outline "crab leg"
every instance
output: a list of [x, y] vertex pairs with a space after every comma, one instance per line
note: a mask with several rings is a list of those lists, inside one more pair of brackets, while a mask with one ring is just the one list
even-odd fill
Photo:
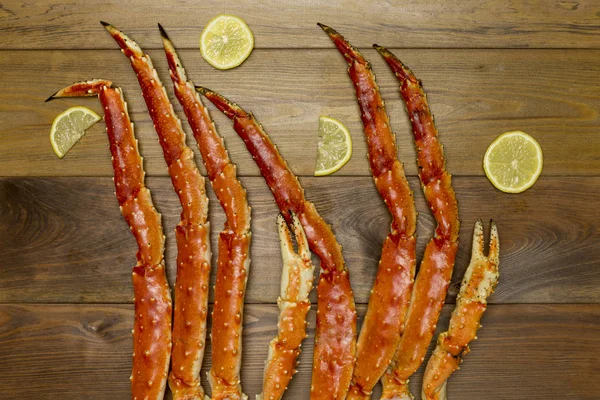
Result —
[[298, 247], [298, 254], [294, 253], [292, 237], [284, 217], [280, 214], [277, 220], [283, 263], [280, 295], [278, 299], [278, 306], [280, 311], [278, 325], [278, 335], [270, 342], [269, 350], [264, 372], [263, 385], [263, 392], [256, 396], [256, 400], [280, 400], [296, 370], [297, 359], [300, 353], [301, 342], [306, 336], [306, 317], [311, 305], [308, 296], [312, 288], [314, 266], [311, 261], [308, 242], [301, 224], [296, 215], [292, 213], [292, 224]]
[[436, 127], [420, 82], [394, 55], [384, 48], [374, 45], [376, 49], [384, 58], [401, 83], [400, 90], [412, 124], [412, 129], [417, 152], [417, 162], [419, 169], [419, 176], [427, 202], [438, 225], [434, 236], [427, 245], [414, 286], [404, 330], [391, 367], [383, 377], [383, 399], [407, 399], [412, 397], [408, 388], [408, 379], [418, 368], [423, 361], [429, 344], [432, 338], [445, 298], [451, 277], [458, 245], [459, 226], [458, 207], [454, 191], [451, 185], [451, 175], [446, 171], [442, 145], [440, 144]]
[[384, 242], [376, 279], [370, 296], [368, 308], [357, 343], [357, 359], [350, 390], [348, 398], [370, 398], [370, 394], [392, 360], [402, 332], [414, 279], [416, 259], [416, 213], [412, 191], [406, 179], [402, 165], [398, 159], [394, 135], [390, 127], [388, 116], [369, 62], [337, 32], [328, 26], [318, 24], [331, 38], [349, 64], [348, 72], [355, 88], [367, 142], [371, 173], [378, 191], [392, 215], [391, 231]]
[[463, 356], [470, 351], [468, 344], [476, 338], [477, 329], [481, 327], [480, 320], [487, 307], [487, 299], [493, 292], [499, 277], [499, 239], [496, 225], [492, 220], [491, 227], [489, 253], [487, 258], [484, 254], [484, 238], [482, 221], [478, 220], [475, 225], [473, 239], [471, 261], [465, 273], [458, 296], [456, 306], [451, 316], [448, 331], [439, 335], [436, 348], [428, 362], [423, 380], [422, 393], [422, 400], [446, 400], [446, 381], [454, 371], [458, 369]]
[[311, 399], [344, 399], [347, 394], [354, 365], [356, 336], [356, 316], [354, 300], [340, 245], [337, 241], [330, 226], [323, 220], [312, 203], [305, 199], [303, 190], [297, 178], [289, 168], [277, 149], [254, 116], [215, 92], [197, 86], [197, 90], [210, 100], [227, 116], [233, 120], [235, 130], [245, 143], [257, 164], [271, 191], [280, 210], [288, 223], [292, 222], [290, 211], [296, 214], [304, 229], [310, 248], [321, 260], [321, 273], [317, 288], [318, 305], [311, 391]]
[[205, 180], [198, 170], [193, 158], [193, 151], [185, 144], [185, 134], [169, 100], [166, 92], [153, 66], [151, 59], [135, 42], [111, 25], [103, 22], [104, 26], [119, 45], [124, 53], [130, 60], [141, 87], [143, 96], [157, 132], [174, 189], [178, 195], [182, 208], [181, 220], [175, 229], [178, 249], [177, 262], [177, 278], [175, 286], [175, 301], [173, 335], [172, 374], [170, 379], [175, 399], [183, 398], [188, 394], [194, 398], [201, 398], [202, 392], [199, 377], [205, 342], [210, 264], [211, 257], [209, 235], [210, 226], [207, 217], [208, 200], [205, 190]]
[[105, 119], [112, 157], [116, 195], [123, 216], [127, 222], [138, 244], [137, 263], [132, 272], [134, 294], [133, 365], [131, 380], [133, 399], [163, 399], [167, 378], [171, 348], [171, 324], [172, 302], [165, 273], [164, 254], [164, 238], [160, 215], [153, 206], [149, 189], [145, 186], [143, 165], [125, 102], [120, 88], [111, 88], [111, 82], [103, 79], [77, 83], [59, 91], [49, 98], [91, 96], [98, 96], [105, 111]]
[[[229, 158], [223, 140], [217, 133], [216, 129], [193, 84], [188, 78], [173, 45], [163, 28], [159, 25], [176, 96], [183, 108], [198, 144], [209, 179], [223, 209], [227, 217], [224, 228], [219, 237], [219, 253], [212, 327], [212, 366], [209, 376], [213, 399], [238, 399], [246, 396], [242, 392], [240, 377], [242, 346], [242, 321], [244, 296], [250, 263], [249, 252], [251, 237], [250, 225], [251, 213], [248, 204], [245, 190], [236, 175], [236, 168]], [[183, 378], [174, 370], [171, 375], [170, 386], [173, 390], [182, 385]]]

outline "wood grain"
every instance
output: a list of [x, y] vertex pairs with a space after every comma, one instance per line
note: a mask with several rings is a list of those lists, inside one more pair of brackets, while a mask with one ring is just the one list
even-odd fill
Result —
[[[448, 384], [450, 399], [596, 399], [600, 390], [597, 370], [600, 360], [600, 227], [596, 214], [600, 198], [600, 24], [600, 1], [562, 0], [479, 0], [341, 1], [244, 0], [228, 1], [93, 1], [6, 0], [0, 3], [0, 249], [0, 397], [15, 399], [120, 399], [129, 397], [132, 312], [131, 267], [135, 261], [136, 246], [117, 208], [103, 122], [95, 125], [62, 162], [54, 156], [47, 137], [53, 117], [71, 105], [85, 105], [101, 112], [97, 99], [73, 99], [42, 103], [55, 90], [82, 79], [107, 78], [124, 88], [145, 160], [148, 182], [168, 233], [169, 282], [174, 283], [175, 242], [172, 230], [181, 213], [170, 183], [157, 139], [131, 68], [98, 21], [107, 20], [125, 31], [149, 51], [170, 96], [172, 92], [156, 24], [161, 21], [173, 39], [193, 81], [219, 91], [257, 115], [305, 186], [307, 194], [335, 230], [344, 248], [357, 303], [366, 303], [390, 220], [369, 176], [362, 126], [344, 61], [315, 22], [324, 22], [338, 29], [372, 61], [397, 137], [400, 159], [404, 162], [419, 210], [418, 256], [435, 228], [418, 184], [413, 141], [395, 78], [370, 46], [375, 42], [391, 48], [423, 80], [454, 179], [462, 219], [461, 244], [447, 302], [453, 303], [469, 258], [471, 231], [476, 218], [497, 220], [500, 229], [502, 252], [500, 283], [471, 354]], [[248, 189], [253, 216], [252, 264], [247, 296], [242, 377], [246, 392], [252, 396], [259, 391], [267, 344], [275, 333], [281, 264], [275, 227], [276, 207], [251, 158], [225, 118], [211, 107], [212, 114]], [[538, 138], [544, 152], [544, 172], [537, 184], [521, 195], [498, 193], [483, 175], [480, 159], [496, 135], [509, 130], [523, 130]], [[233, 13], [245, 19], [255, 34], [256, 49], [241, 67], [225, 72], [212, 69], [199, 55], [198, 38], [204, 25], [218, 13]], [[319, 114], [342, 119], [352, 134], [355, 155], [334, 177], [313, 178]], [[299, 370], [285, 398], [308, 399], [315, 311], [310, 312], [310, 328]], [[213, 245], [225, 218], [211, 190], [210, 213]], [[445, 305], [438, 330], [445, 329], [452, 305]], [[422, 370], [415, 375], [413, 390], [418, 393]], [[203, 371], [207, 371], [211, 356], [208, 350]], [[358, 304], [359, 323], [366, 305]], [[192, 148], [196, 145], [185, 122]]]
[[[0, 180], [0, 288], [0, 302], [129, 303], [132, 297], [130, 273], [136, 250], [134, 241], [119, 213], [110, 178], [6, 178]], [[600, 254], [600, 225], [594, 216], [599, 200], [600, 178], [541, 178], [533, 188], [518, 196], [504, 194], [493, 188], [485, 178], [459, 177], [453, 181], [457, 195], [462, 223], [460, 248], [448, 301], [453, 302], [469, 260], [473, 224], [477, 218], [497, 220], [500, 232], [502, 253], [500, 282], [492, 303], [600, 303], [600, 270], [596, 267]], [[390, 221], [387, 211], [368, 177], [301, 178], [309, 200], [315, 203], [325, 219], [331, 223], [343, 247], [357, 303], [367, 303], [383, 241]], [[252, 268], [250, 274], [246, 302], [251, 303], [273, 303], [277, 298], [281, 265], [275, 221], [277, 210], [270, 193], [261, 178], [248, 177], [241, 179], [247, 188], [253, 216]], [[176, 249], [172, 230], [179, 220], [180, 208], [168, 178], [153, 178], [146, 180], [157, 207], [162, 214], [167, 238], [167, 257], [170, 282], [174, 282]], [[434, 222], [425, 204], [416, 177], [408, 180], [415, 191], [417, 209], [420, 213], [418, 228], [418, 252], [419, 258], [434, 229]], [[224, 221], [222, 212], [211, 190], [210, 214], [214, 249], [217, 234]]]
[[[397, 52], [424, 82], [446, 152], [449, 170], [455, 175], [484, 175], [480, 161], [487, 147], [496, 136], [507, 130], [523, 130], [538, 138], [544, 151], [544, 175], [600, 175], [600, 159], [596, 156], [600, 143], [600, 79], [600, 51], [546, 50], [428, 50], [424, 51], [406, 50]], [[76, 81], [99, 77], [109, 79], [124, 88], [149, 175], [167, 175], [162, 154], [136, 79], [127, 61], [118, 50], [108, 51], [6, 51], [0, 59], [0, 118], [3, 122], [0, 132], [0, 176], [112, 176], [103, 122], [98, 123], [62, 161], [53, 154], [47, 137], [53, 118], [69, 106], [83, 104], [101, 112], [97, 99], [67, 99], [44, 103], [45, 99], [58, 89]], [[343, 121], [351, 131], [354, 144], [354, 156], [338, 174], [369, 176], [366, 149], [357, 105], [344, 62], [335, 49], [325, 50], [257, 50], [252, 58], [238, 69], [223, 73], [209, 67], [196, 51], [182, 51], [182, 57], [190, 75], [196, 83], [218, 90], [257, 115], [296, 173], [302, 175], [313, 175], [319, 115], [330, 115]], [[380, 57], [373, 50], [365, 50], [366, 55], [372, 60], [397, 138], [400, 159], [405, 162], [409, 174], [416, 175], [415, 151], [407, 117], [398, 90], [398, 83]], [[211, 106], [212, 114], [242, 175], [258, 175], [258, 170], [226, 118]], [[172, 95], [164, 54], [160, 49], [151, 52], [159, 73]], [[196, 147], [188, 126], [184, 123], [191, 144]], [[183, 117], [179, 104], [172, 98], [177, 112]]]
[[254, 32], [257, 48], [289, 48], [330, 47], [326, 37], [316, 27], [316, 22], [328, 23], [343, 32], [352, 32], [356, 46], [370, 46], [375, 40], [393, 47], [450, 47], [510, 48], [549, 47], [600, 48], [600, 33], [597, 21], [600, 4], [596, 1], [551, 1], [537, 0], [525, 2], [496, 0], [483, 2], [472, 0], [449, 4], [442, 0], [416, 0], [405, 2], [367, 0], [359, 2], [336, 2], [322, 1], [298, 2], [291, 0], [269, 0], [258, 2], [247, 0], [226, 3], [216, 0], [206, 0], [201, 3], [170, 0], [155, 2], [136, 0], [124, 2], [95, 1], [91, 7], [85, 0], [57, 3], [47, 0], [9, 0], [2, 3], [0, 18], [4, 33], [0, 47], [5, 49], [66, 48], [80, 49], [113, 48], [100, 26], [99, 19], [105, 19], [123, 29], [135, 39], [155, 48], [161, 46], [156, 33], [156, 23], [160, 22], [176, 37], [183, 37], [180, 47], [197, 48], [197, 40], [204, 25], [218, 13], [235, 14], [245, 19]]
[[[448, 386], [449, 398], [480, 399], [491, 395], [495, 399], [595, 399], [600, 388], [600, 381], [594, 378], [600, 357], [600, 305], [491, 305], [483, 318], [483, 325], [461, 370], [453, 375]], [[106, 399], [120, 399], [129, 397], [129, 378], [131, 367], [131, 329], [133, 322], [132, 305], [0, 305], [0, 386], [5, 397], [13, 399], [79, 399], [83, 398]], [[252, 396], [260, 391], [263, 366], [269, 341], [276, 332], [277, 309], [275, 305], [249, 305], [245, 307], [242, 381], [245, 392]], [[314, 310], [309, 313], [309, 336], [304, 343], [297, 374], [290, 385], [289, 392], [295, 399], [308, 399], [315, 315]], [[423, 366], [410, 382], [414, 393], [418, 393]], [[451, 307], [445, 305], [438, 331], [446, 327]], [[204, 372], [208, 370], [211, 360], [209, 343], [204, 364], [202, 377], [206, 388]], [[359, 313], [364, 315], [364, 306], [360, 306]]]

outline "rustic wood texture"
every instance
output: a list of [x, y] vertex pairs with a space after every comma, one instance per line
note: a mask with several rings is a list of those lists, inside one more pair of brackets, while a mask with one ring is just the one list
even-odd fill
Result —
[[[600, 79], [600, 50], [397, 50], [398, 54], [424, 82], [448, 160], [448, 170], [455, 175], [483, 175], [481, 160], [486, 148], [498, 134], [508, 130], [523, 130], [538, 138], [544, 151], [544, 175], [600, 175], [600, 158], [596, 155], [600, 145]], [[65, 99], [44, 103], [45, 99], [57, 90], [73, 82], [95, 78], [106, 78], [123, 87], [149, 175], [168, 175], [162, 153], [135, 76], [127, 60], [117, 49], [101, 51], [6, 51], [0, 61], [0, 118], [3, 122], [0, 132], [0, 176], [112, 176], [111, 164], [105, 161], [109, 153], [103, 123], [98, 123], [63, 160], [57, 159], [48, 143], [48, 127], [57, 114], [72, 105], [83, 104], [102, 114], [98, 99]], [[369, 176], [365, 141], [352, 85], [346, 73], [346, 64], [335, 48], [325, 50], [257, 50], [240, 68], [223, 73], [211, 68], [195, 50], [182, 51], [181, 56], [190, 76], [196, 83], [220, 91], [256, 115], [297, 174], [309, 175], [313, 174], [319, 115], [329, 115], [344, 121], [353, 136], [354, 156], [338, 174]], [[400, 159], [405, 163], [408, 175], [416, 175], [415, 153], [409, 123], [398, 89], [398, 82], [375, 50], [364, 49], [367, 57], [372, 61], [397, 138]], [[258, 170], [226, 118], [211, 106], [212, 115], [226, 141], [233, 161], [238, 164], [240, 175], [259, 175]], [[155, 50], [150, 52], [176, 109], [183, 118], [181, 108], [173, 96], [163, 50]], [[188, 125], [184, 123], [192, 149], [196, 147]], [[349, 39], [360, 38], [359, 34], [349, 29]], [[113, 44], [107, 34], [103, 41]], [[172, 34], [177, 46], [179, 38]]]
[[[76, 81], [103, 77], [124, 88], [148, 175], [147, 181], [167, 232], [167, 259], [170, 284], [175, 283], [175, 227], [181, 210], [168, 178], [161, 150], [132, 69], [98, 21], [107, 20], [131, 35], [151, 56], [180, 117], [184, 113], [174, 99], [156, 24], [160, 21], [170, 34], [192, 79], [198, 84], [215, 89], [256, 114], [306, 188], [307, 198], [314, 202], [343, 244], [361, 321], [390, 219], [369, 174], [361, 121], [344, 60], [315, 22], [328, 23], [347, 37], [373, 64], [418, 208], [418, 259], [435, 226], [418, 184], [413, 140], [396, 79], [370, 45], [376, 43], [389, 47], [422, 79], [439, 130], [459, 203], [461, 220], [461, 242], [454, 275], [438, 330], [444, 330], [469, 258], [472, 227], [477, 218], [497, 220], [501, 239], [500, 282], [480, 332], [462, 369], [452, 376], [448, 386], [450, 399], [596, 399], [600, 390], [597, 369], [600, 359], [600, 227], [596, 214], [600, 198], [600, 0], [462, 1], [294, 1], [290, 0], [181, 2], [177, 0], [113, 2], [7, 0], [0, 4], [0, 234], [0, 397], [15, 399], [120, 399], [129, 397], [132, 314], [131, 268], [135, 261], [136, 246], [117, 208], [104, 122], [97, 123], [63, 161], [55, 158], [47, 138], [52, 118], [71, 105], [85, 105], [101, 113], [98, 99], [67, 99], [43, 103], [52, 92]], [[281, 263], [275, 221], [277, 209], [251, 158], [227, 119], [208, 105], [247, 189], [253, 216], [252, 265], [248, 284], [242, 377], [246, 394], [258, 393], [269, 340], [275, 335]], [[544, 170], [537, 184], [518, 196], [498, 192], [485, 178], [481, 164], [484, 151], [497, 135], [508, 130], [524, 130], [538, 139], [544, 152]], [[216, 71], [198, 53], [198, 39], [203, 26], [218, 13], [237, 14], [246, 20], [254, 33], [256, 48], [243, 65], [231, 71]], [[312, 178], [319, 114], [341, 119], [351, 131], [355, 155], [334, 177]], [[315, 310], [309, 314], [311, 325], [298, 373], [285, 399], [308, 399]], [[209, 188], [213, 246], [224, 220], [223, 213]], [[423, 368], [411, 380], [417, 395]], [[189, 145], [196, 147], [188, 125], [184, 123]], [[208, 348], [203, 371], [208, 371], [211, 352]]]
[[[25, 302], [76, 303], [129, 303], [132, 297], [130, 272], [135, 260], [135, 243], [118, 210], [112, 180], [108, 178], [70, 178], [0, 179], [0, 193], [4, 194], [0, 207], [0, 250], [3, 266], [0, 270], [0, 302]], [[501, 241], [501, 279], [492, 302], [505, 303], [600, 303], [600, 269], [595, 267], [600, 257], [600, 223], [593, 216], [600, 201], [600, 178], [542, 178], [533, 188], [518, 197], [496, 191], [485, 178], [458, 177], [454, 180], [462, 221], [461, 244], [448, 301], [453, 302], [469, 259], [473, 225], [477, 218], [497, 220]], [[301, 179], [309, 199], [315, 203], [325, 219], [331, 223], [343, 247], [357, 302], [366, 304], [380, 255], [381, 246], [390, 222], [388, 213], [369, 177], [306, 178]], [[252, 264], [246, 301], [250, 303], [273, 303], [278, 296], [281, 260], [275, 221], [278, 209], [261, 177], [243, 177], [252, 209], [253, 241], [251, 251]], [[180, 208], [168, 178], [156, 177], [147, 180], [167, 233], [167, 263], [170, 283], [174, 284], [176, 250], [173, 230], [179, 219]], [[419, 259], [435, 227], [418, 185], [418, 179], [410, 178], [419, 212], [418, 237]], [[216, 237], [224, 221], [223, 213], [210, 188], [210, 214], [213, 244], [216, 249]]]
[[[595, 399], [600, 388], [600, 381], [594, 378], [600, 358], [600, 305], [491, 305], [482, 319], [483, 326], [460, 370], [453, 375], [448, 385], [448, 397], [463, 400], [487, 398], [500, 399]], [[133, 309], [131, 305], [28, 305], [0, 305], [0, 378], [4, 396], [13, 399], [123, 399], [128, 397], [131, 365]], [[252, 396], [260, 391], [263, 367], [269, 342], [276, 332], [277, 309], [275, 305], [247, 305], [245, 309], [243, 366], [242, 379], [245, 392]], [[308, 337], [304, 342], [297, 374], [290, 385], [288, 398], [308, 400], [315, 315], [314, 310], [309, 313]], [[446, 328], [452, 306], [446, 305], [438, 326], [438, 333]], [[423, 371], [423, 366], [410, 382], [414, 393], [418, 393]], [[206, 387], [205, 374], [210, 364], [210, 340], [201, 376]], [[366, 307], [360, 306], [357, 311], [363, 316]]]
[[468, 47], [527, 48], [531, 47], [578, 48], [600, 48], [599, 28], [597, 18], [600, 7], [598, 1], [563, 0], [555, 1], [536, 0], [527, 2], [494, 0], [484, 2], [473, 0], [451, 3], [441, 0], [430, 1], [422, 0], [404, 2], [367, 0], [359, 2], [349, 2], [269, 0], [259, 2], [248, 0], [225, 2], [217, 0], [207, 0], [200, 3], [169, 0], [154, 2], [139, 0], [124, 2], [97, 1], [92, 6], [84, 0], [56, 3], [49, 1], [7, 0], [0, 9], [0, 21], [6, 34], [0, 47], [5, 49], [22, 48], [44, 49], [51, 48], [112, 48], [98, 27], [100, 19], [105, 19], [123, 29], [141, 42], [148, 42], [147, 47], [160, 47], [160, 41], [155, 36], [156, 22], [160, 22], [176, 36], [183, 36], [180, 47], [195, 48], [203, 26], [216, 14], [227, 13], [243, 16], [256, 35], [256, 48], [293, 48], [330, 47], [326, 37], [314, 29], [317, 21], [336, 26], [342, 31], [352, 30], [357, 34], [354, 43], [358, 46], [369, 46], [376, 40], [393, 47]]

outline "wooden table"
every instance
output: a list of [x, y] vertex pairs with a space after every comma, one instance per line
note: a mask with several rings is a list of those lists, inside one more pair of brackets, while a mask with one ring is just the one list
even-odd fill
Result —
[[[344, 61], [315, 22], [319, 21], [337, 28], [371, 60], [397, 136], [400, 159], [404, 161], [419, 209], [419, 256], [435, 227], [419, 188], [412, 137], [394, 77], [370, 46], [374, 42], [390, 47], [423, 80], [445, 149], [460, 207], [462, 223], [460, 252], [439, 328], [445, 328], [468, 260], [472, 226], [477, 218], [497, 220], [502, 242], [501, 279], [471, 353], [449, 384], [450, 399], [596, 399], [600, 392], [600, 231], [598, 208], [600, 204], [600, 1], [464, 1], [458, 6], [441, 1], [381, 2], [299, 2], [288, 0], [225, 2], [212, 0], [180, 3], [174, 0], [117, 2], [5, 0], [0, 6], [0, 117], [0, 397], [15, 399], [128, 399], [131, 362], [132, 290], [130, 273], [137, 247], [119, 212], [113, 193], [111, 163], [103, 123], [98, 123], [62, 161], [53, 154], [47, 137], [53, 117], [71, 105], [83, 104], [102, 113], [97, 98], [43, 102], [52, 92], [79, 79], [106, 78], [123, 87], [143, 153], [150, 187], [167, 231], [169, 282], [174, 283], [175, 249], [173, 230], [181, 212], [132, 69], [97, 21], [106, 20], [121, 28], [150, 53], [167, 90], [172, 93], [156, 23], [161, 22], [172, 37], [193, 80], [225, 94], [256, 114], [300, 179], [308, 195], [334, 229], [344, 249], [359, 312], [363, 316], [390, 218], [371, 181], [357, 105]], [[275, 224], [276, 206], [254, 163], [226, 119], [211, 106], [212, 114], [246, 185], [253, 212], [252, 266], [246, 299], [242, 382], [247, 394], [259, 393], [267, 344], [276, 331], [276, 304], [281, 264]], [[535, 186], [521, 195], [508, 195], [495, 190], [482, 173], [482, 153], [496, 136], [507, 130], [523, 130], [537, 137], [544, 151], [544, 172]], [[216, 14], [226, 12], [242, 16], [254, 31], [257, 47], [242, 67], [226, 72], [216, 71], [200, 58], [197, 41], [203, 25]], [[351, 129], [355, 155], [343, 169], [331, 177], [312, 178], [319, 114], [339, 118]], [[312, 348], [312, 329], [288, 394], [288, 399], [308, 399]], [[225, 218], [211, 191], [210, 215], [213, 241]], [[423, 370], [412, 379], [417, 394]], [[203, 371], [208, 371], [211, 360], [208, 350]]]

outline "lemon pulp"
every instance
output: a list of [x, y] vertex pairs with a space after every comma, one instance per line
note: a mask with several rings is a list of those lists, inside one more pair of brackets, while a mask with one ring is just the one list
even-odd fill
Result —
[[50, 133], [50, 141], [55, 153], [59, 158], [63, 158], [66, 154], [84, 135], [85, 131], [102, 118], [99, 115], [89, 108], [81, 106], [78, 106], [67, 109], [56, 117], [53, 122]]
[[333, 118], [325, 116], [321, 116], [319, 122], [319, 127], [318, 134], [320, 139], [317, 148], [317, 155], [315, 171], [315, 176], [322, 176], [331, 174], [341, 168], [351, 158], [352, 152], [352, 142], [350, 134], [347, 128], [339, 121]]
[[200, 47], [201, 53], [204, 59], [215, 68], [223, 70], [233, 68], [238, 66], [249, 56], [253, 49], [254, 43], [254, 37], [248, 25], [240, 18], [232, 15], [223, 14], [215, 17], [207, 24], [202, 33], [200, 39]]
[[542, 150], [538, 142], [532, 136], [520, 131], [512, 131], [500, 135], [488, 148], [484, 156], [483, 164], [485, 173], [488, 178], [495, 187], [504, 192], [511, 193], [520, 193], [532, 186], [536, 181], [541, 173], [543, 164], [543, 157]]

